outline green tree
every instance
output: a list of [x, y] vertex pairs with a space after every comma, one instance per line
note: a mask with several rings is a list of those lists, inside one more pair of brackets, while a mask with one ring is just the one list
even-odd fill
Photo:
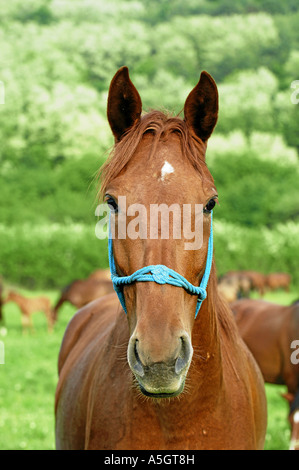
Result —
[[218, 131], [225, 133], [229, 132], [234, 129], [241, 129], [248, 137], [254, 130], [267, 131], [275, 131], [276, 127], [276, 120], [273, 111], [273, 100], [278, 91], [278, 81], [273, 73], [263, 67], [257, 70], [241, 71], [235, 74], [219, 86], [220, 104], [220, 115], [218, 127]]

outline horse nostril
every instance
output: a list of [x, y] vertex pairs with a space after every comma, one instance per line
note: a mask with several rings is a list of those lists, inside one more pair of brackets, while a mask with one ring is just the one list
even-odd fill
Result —
[[179, 357], [178, 357], [175, 363], [175, 372], [178, 376], [179, 375], [186, 365], [186, 361], [183, 358]]
[[181, 350], [179, 355], [175, 363], [175, 373], [178, 375], [187, 367], [191, 359], [192, 353], [192, 349], [189, 338], [187, 336], [186, 338], [182, 336], [180, 339], [181, 339]]
[[143, 377], [145, 374], [143, 366], [139, 357], [138, 350], [137, 351], [138, 345], [138, 339], [136, 339], [134, 343], [132, 354], [130, 359], [131, 366], [135, 373], [141, 377]]

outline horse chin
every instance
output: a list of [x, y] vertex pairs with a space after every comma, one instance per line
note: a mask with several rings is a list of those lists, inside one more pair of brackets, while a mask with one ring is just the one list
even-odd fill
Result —
[[184, 389], [185, 381], [182, 381], [180, 385], [176, 390], [172, 391], [161, 388], [162, 389], [153, 389], [147, 388], [138, 381], [139, 388], [142, 394], [148, 397], [156, 399], [174, 398], [178, 396], [182, 393]]

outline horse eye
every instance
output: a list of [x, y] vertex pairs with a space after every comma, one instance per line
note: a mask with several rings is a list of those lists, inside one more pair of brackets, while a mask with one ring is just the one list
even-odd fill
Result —
[[108, 206], [112, 213], [117, 213], [118, 211], [118, 206], [115, 200], [111, 196], [107, 196], [105, 200], [108, 205]]
[[210, 213], [213, 209], [215, 207], [216, 203], [215, 199], [211, 199], [204, 208], [204, 213]]

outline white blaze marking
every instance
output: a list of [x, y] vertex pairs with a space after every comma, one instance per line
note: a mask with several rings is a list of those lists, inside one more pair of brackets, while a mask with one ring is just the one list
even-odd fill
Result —
[[299, 423], [299, 411], [296, 411], [293, 418], [294, 423]]
[[165, 177], [169, 174], [174, 172], [174, 170], [173, 166], [168, 162], [166, 160], [161, 170], [161, 180], [164, 181]]

